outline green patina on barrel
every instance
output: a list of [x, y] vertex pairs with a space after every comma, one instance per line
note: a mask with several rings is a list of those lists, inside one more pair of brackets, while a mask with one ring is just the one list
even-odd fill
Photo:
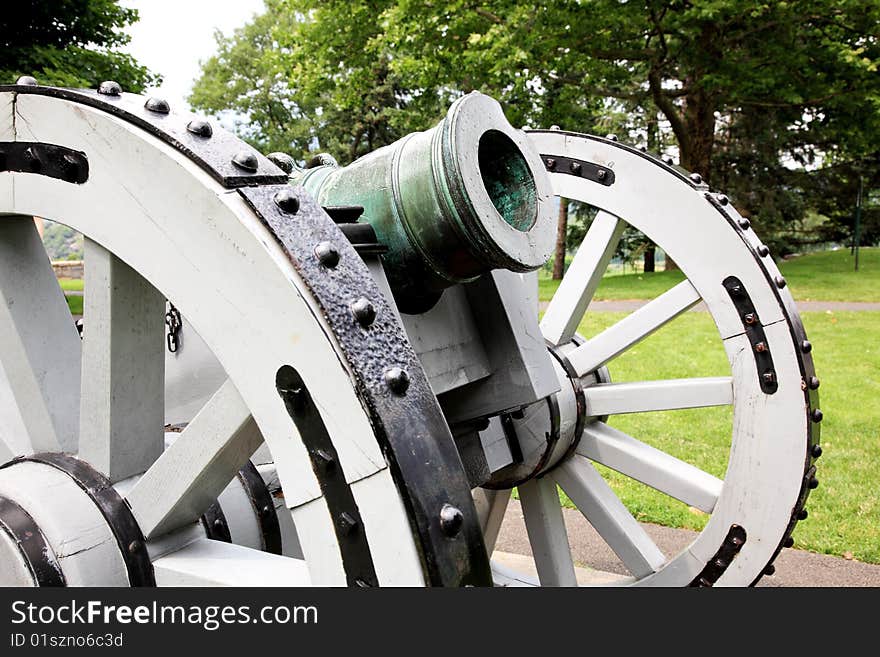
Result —
[[431, 307], [446, 287], [475, 278], [497, 267], [522, 272], [534, 270], [542, 265], [552, 249], [552, 217], [547, 216], [549, 204], [540, 202], [542, 197], [549, 198], [549, 181], [537, 155], [532, 151], [523, 134], [509, 125], [496, 101], [475, 92], [454, 102], [443, 121], [430, 130], [411, 134], [342, 168], [329, 164], [292, 172], [292, 182], [303, 185], [322, 205], [361, 205], [365, 209], [360, 221], [370, 222], [378, 238], [389, 250], [383, 257], [388, 280], [401, 311], [419, 313]]

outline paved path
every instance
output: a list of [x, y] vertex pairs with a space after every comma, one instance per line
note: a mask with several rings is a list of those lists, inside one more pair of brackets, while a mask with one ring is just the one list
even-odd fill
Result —
[[[880, 311], [880, 303], [870, 302], [807, 301], [806, 301], [801, 301], [796, 303], [801, 312], [822, 312], [829, 311], [833, 312], [846, 311]], [[646, 304], [649, 300], [610, 300], [606, 301], [595, 301], [590, 304], [589, 311], [594, 312], [631, 312]], [[692, 308], [690, 312], [707, 312], [706, 304], [700, 303]], [[541, 311], [546, 311], [549, 302], [543, 300], [539, 306]]]
[[[880, 587], [880, 566], [794, 549], [785, 549], [775, 561], [776, 571], [775, 576], [762, 578], [758, 586], [818, 587], [861, 586]], [[613, 581], [613, 573], [622, 575], [627, 573], [619, 560], [578, 511], [564, 508], [563, 512], [575, 562], [603, 572], [606, 581]], [[514, 555], [531, 555], [519, 501], [511, 500], [499, 537], [496, 549]], [[676, 529], [649, 524], [644, 524], [645, 529], [663, 552], [668, 555], [679, 552], [694, 540], [696, 533], [690, 530]], [[504, 562], [515, 567], [508, 557]], [[794, 535], [797, 541], [797, 530]]]

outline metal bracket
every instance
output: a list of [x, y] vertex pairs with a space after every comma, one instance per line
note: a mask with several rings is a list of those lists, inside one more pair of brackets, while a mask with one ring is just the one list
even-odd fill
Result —
[[583, 160], [553, 155], [540, 155], [545, 166], [549, 172], [565, 174], [583, 178], [605, 186], [611, 186], [615, 181], [616, 177], [614, 171], [607, 167]]
[[757, 369], [757, 374], [762, 391], [766, 394], [774, 394], [778, 388], [778, 381], [768, 342], [759, 317], [752, 301], [745, 287], [737, 277], [731, 276], [724, 279], [723, 284], [731, 298], [742, 320], [746, 335], [750, 342]]
[[689, 585], [693, 587], [712, 587], [726, 570], [741, 550], [747, 539], [746, 529], [733, 523], [730, 528], [724, 542], [712, 559]]
[[36, 142], [0, 142], [0, 172], [18, 172], [42, 175], [74, 184], [81, 184], [87, 181], [89, 176], [89, 164], [86, 154], [63, 146]]
[[273, 500], [268, 488], [253, 462], [248, 460], [239, 472], [237, 476], [251, 504], [257, 518], [262, 538], [263, 550], [270, 553], [282, 555], [282, 538], [279, 521]]
[[27, 511], [12, 500], [5, 497], [0, 497], [0, 531], [5, 531], [18, 547], [22, 556], [27, 564], [36, 585], [40, 587], [53, 587], [66, 586], [66, 580], [54, 552], [39, 527]]
[[215, 501], [204, 513], [200, 519], [208, 539], [228, 543], [232, 543], [231, 535], [226, 517], [219, 504]]

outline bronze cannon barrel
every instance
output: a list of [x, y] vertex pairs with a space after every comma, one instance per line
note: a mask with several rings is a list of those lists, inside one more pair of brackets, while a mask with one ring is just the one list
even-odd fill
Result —
[[446, 287], [473, 279], [490, 270], [501, 268], [523, 273], [541, 267], [553, 251], [554, 235], [551, 185], [539, 156], [523, 133], [509, 125], [498, 102], [476, 91], [459, 99], [450, 108], [445, 118], [431, 130], [413, 133], [344, 167], [328, 164], [293, 172], [293, 182], [303, 185], [323, 206], [356, 205], [365, 207], [360, 221], [368, 222], [388, 251], [383, 257], [387, 275], [399, 307], [403, 312], [421, 312], [432, 306]]

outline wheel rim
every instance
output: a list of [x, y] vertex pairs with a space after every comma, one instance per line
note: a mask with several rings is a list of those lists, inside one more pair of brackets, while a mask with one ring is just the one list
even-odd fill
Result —
[[[125, 495], [147, 538], [158, 544], [163, 535], [196, 520], [263, 439], [272, 453], [305, 557], [305, 564], [230, 547], [229, 558], [242, 558], [241, 584], [459, 584], [487, 582], [488, 572], [468, 488], [441, 412], [401, 328], [363, 264], [327, 215], [299, 191], [295, 212], [284, 212], [279, 193], [290, 195], [283, 173], [228, 134], [203, 146], [205, 131], [186, 132], [192, 118], [168, 113], [138, 98], [30, 87], [0, 87], [0, 141], [58, 145], [88, 155], [88, 180], [80, 184], [30, 171], [0, 174], [0, 229], [4, 237], [3, 296], [18, 307], [4, 315], [4, 331], [17, 337], [0, 356], [23, 427], [2, 446], [6, 457], [47, 450], [75, 452], [117, 481], [127, 480]], [[164, 350], [164, 298], [174, 302], [223, 367], [229, 378], [168, 450], [161, 452], [163, 416], [150, 415], [148, 427], [133, 427], [145, 440], [121, 437], [111, 409], [125, 410], [124, 400], [108, 401], [108, 393], [135, 364], [139, 371], [129, 389], [161, 408], [163, 381], [155, 360], [111, 345], [107, 337]], [[44, 255], [39, 261], [31, 215], [56, 219], [87, 236], [95, 283], [82, 341], [83, 363], [79, 363], [80, 342]], [[294, 369], [329, 438], [334, 475], [325, 472], [285, 399], [284, 366]], [[158, 584], [211, 576], [196, 561], [221, 557], [222, 546], [200, 540], [153, 560]], [[346, 304], [363, 295], [375, 306], [377, 320], [370, 327], [358, 326]], [[451, 535], [441, 524], [440, 511], [447, 504], [461, 511], [462, 527]], [[78, 438], [81, 417], [108, 420], [86, 442]], [[427, 459], [439, 468], [413, 483], [414, 470]], [[322, 258], [324, 242], [332, 242], [333, 262]], [[97, 330], [98, 317], [107, 318], [109, 331]], [[25, 327], [46, 326], [38, 336]], [[108, 276], [103, 287], [94, 272]], [[30, 288], [14, 287], [27, 277]], [[403, 370], [407, 385], [397, 385]]]
[[[520, 487], [523, 512], [541, 584], [572, 585], [576, 583], [556, 487], [564, 490], [633, 574], [629, 582], [639, 585], [745, 585], [756, 582], [788, 539], [798, 519], [805, 516], [804, 506], [809, 489], [815, 485], [815, 448], [818, 443], [818, 384], [800, 318], [784, 280], [752, 231], [722, 195], [710, 194], [698, 176], [689, 176], [638, 150], [610, 140], [554, 130], [529, 133], [543, 158], [557, 196], [589, 204], [600, 209], [540, 325], [547, 341], [561, 350], [578, 375], [590, 375], [617, 356], [700, 301], [706, 304], [726, 349], [732, 377], [677, 381], [596, 385], [584, 390], [589, 416], [733, 404], [733, 431], [726, 475], [722, 481], [597, 421], [588, 422], [574, 453], [543, 476]], [[677, 262], [688, 279], [579, 347], [571, 342], [614, 251], [625, 221], [649, 237]], [[667, 560], [592, 465], [596, 461], [711, 514], [704, 530], [686, 550]], [[493, 545], [508, 498], [484, 492], [476, 495], [488, 544]], [[746, 325], [744, 308], [735, 302], [733, 275], [754, 304], [755, 326]], [[507, 584], [537, 583], [532, 579], [493, 564], [497, 581]], [[763, 332], [764, 351], [755, 357], [755, 330]], [[772, 380], [762, 377], [772, 367]]]

